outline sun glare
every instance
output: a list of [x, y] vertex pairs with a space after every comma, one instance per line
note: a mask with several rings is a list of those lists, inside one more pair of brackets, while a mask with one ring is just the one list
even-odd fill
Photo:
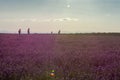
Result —
[[72, 6], [68, 4], [67, 7], [68, 8], [70, 8]]

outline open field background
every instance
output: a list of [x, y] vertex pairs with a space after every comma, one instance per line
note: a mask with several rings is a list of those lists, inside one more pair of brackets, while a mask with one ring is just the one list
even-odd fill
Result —
[[[33, 34], [29, 35], [25, 34], [20, 35], [14, 34], [0, 34], [0, 80], [120, 80], [120, 34], [59, 34], [61, 35], [53, 34]], [[55, 76], [50, 76], [51, 70], [52, 70], [56, 71], [54, 72]]]

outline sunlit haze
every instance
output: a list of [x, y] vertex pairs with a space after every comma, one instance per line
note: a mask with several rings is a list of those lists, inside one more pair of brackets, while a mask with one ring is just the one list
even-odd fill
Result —
[[119, 32], [120, 30], [120, 0], [0, 0], [0, 33], [16, 33], [19, 28], [21, 28], [22, 32], [26, 32], [27, 28], [30, 28], [31, 32], [36, 33], [48, 33], [52, 31], [54, 32], [58, 32], [58, 30], [60, 30], [65, 33], [72, 33], [91, 32]]

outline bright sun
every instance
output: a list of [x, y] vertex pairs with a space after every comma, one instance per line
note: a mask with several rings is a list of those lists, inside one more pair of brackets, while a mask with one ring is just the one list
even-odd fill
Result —
[[70, 8], [72, 6], [68, 4], [67, 7], [68, 8]]

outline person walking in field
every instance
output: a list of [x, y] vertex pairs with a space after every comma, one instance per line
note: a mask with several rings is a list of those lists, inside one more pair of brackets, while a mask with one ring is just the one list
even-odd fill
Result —
[[58, 33], [59, 34], [62, 32], [59, 30]]
[[53, 34], [53, 32], [50, 33]]
[[30, 28], [28, 28], [27, 33], [30, 34]]
[[19, 29], [18, 32], [19, 36], [21, 33], [21, 29]]

